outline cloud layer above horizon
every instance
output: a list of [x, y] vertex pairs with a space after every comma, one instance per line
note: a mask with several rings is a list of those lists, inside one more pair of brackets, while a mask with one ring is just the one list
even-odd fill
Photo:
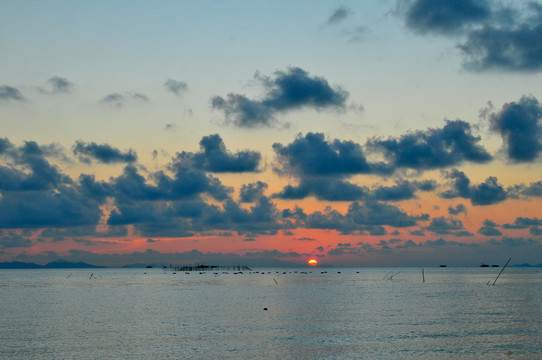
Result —
[[[97, 30], [87, 41], [90, 51], [83, 58], [52, 39], [41, 62], [9, 42], [0, 47], [11, 58], [1, 60], [0, 115], [4, 120], [0, 148], [0, 261], [15, 260], [46, 262], [59, 258], [110, 265], [137, 262], [237, 262], [272, 265], [303, 264], [308, 256], [319, 256], [320, 263], [338, 265], [409, 265], [454, 262], [465, 266], [514, 254], [520, 262], [536, 262], [542, 247], [542, 110], [539, 91], [542, 69], [542, 3], [531, 1], [514, 3], [479, 0], [444, 1], [415, 0], [379, 3], [373, 9], [351, 1], [337, 7], [302, 2], [291, 6], [309, 11], [299, 22], [285, 21], [284, 28], [260, 19], [263, 13], [276, 20], [286, 13], [263, 4], [226, 10], [222, 4], [210, 11], [205, 32], [194, 14], [178, 24], [200, 35], [190, 38], [182, 31], [167, 32], [175, 13], [200, 14], [205, 4], [156, 4], [163, 21], [154, 22], [137, 1], [133, 9], [152, 30], [156, 40], [147, 39], [116, 4], [103, 15], [120, 21], [135, 34], [110, 24], [111, 41], [89, 22], [106, 4], [79, 4], [65, 10], [78, 16], [81, 25], [72, 31]], [[46, 22], [37, 7], [26, 14], [38, 24]], [[14, 3], [5, 10], [17, 19], [23, 9]], [[49, 22], [42, 38], [63, 26]], [[20, 28], [4, 17], [3, 32]], [[236, 10], [237, 23], [223, 22]], [[19, 42], [30, 42], [23, 31]]]

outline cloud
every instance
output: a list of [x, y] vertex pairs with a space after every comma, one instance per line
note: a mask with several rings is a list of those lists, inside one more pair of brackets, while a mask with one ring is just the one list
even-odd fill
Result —
[[477, 232], [485, 236], [503, 236], [502, 232], [498, 229], [497, 230], [498, 225], [490, 219], [486, 219], [483, 223], [483, 225]]
[[218, 200], [224, 200], [232, 190], [223, 186], [218, 179], [212, 177], [199, 170], [183, 166], [183, 164], [174, 162], [169, 166], [174, 176], [170, 176], [161, 171], [150, 175], [154, 183], [150, 183], [140, 174], [135, 166], [129, 165], [124, 168], [123, 174], [115, 178], [111, 179], [111, 185], [114, 190], [114, 194], [117, 200], [122, 202], [143, 201], [174, 200], [193, 198], [205, 192]]
[[337, 211], [331, 208], [327, 208], [324, 212], [317, 211], [300, 218], [298, 211], [293, 215], [298, 221], [298, 226], [302, 223], [304, 227], [322, 229], [334, 229], [339, 231], [344, 234], [349, 234], [353, 232], [369, 230], [377, 231], [377, 226], [407, 227], [414, 226], [420, 221], [425, 221], [429, 219], [428, 214], [416, 215], [409, 215], [399, 208], [389, 204], [378, 202], [367, 201], [363, 203], [354, 202], [349, 205], [347, 213], [343, 215]]
[[447, 120], [445, 126], [441, 129], [429, 129], [425, 131], [419, 131], [396, 138], [390, 137], [386, 139], [374, 138], [368, 141], [368, 147], [376, 152], [382, 151], [385, 157], [394, 168], [409, 168], [417, 170], [426, 170], [447, 167], [457, 165], [465, 161], [470, 161], [476, 163], [487, 163], [492, 159], [491, 155], [479, 144], [480, 138], [472, 135], [470, 124], [460, 120], [451, 121]]
[[538, 182], [531, 183], [530, 185], [522, 190], [522, 194], [527, 196], [542, 197], [542, 181], [538, 181]]
[[483, 183], [476, 185], [470, 185], [470, 179], [465, 174], [465, 173], [456, 169], [453, 169], [446, 173], [446, 177], [451, 180], [452, 189], [440, 193], [440, 197], [450, 199], [460, 197], [470, 199], [473, 205], [492, 205], [506, 200], [508, 196], [502, 185], [498, 184], [496, 177], [488, 177]]
[[3, 231], [0, 237], [0, 249], [11, 248], [30, 247], [35, 243], [31, 240], [26, 237], [11, 231]]
[[514, 222], [513, 224], [503, 224], [502, 227], [508, 229], [524, 229], [528, 228], [532, 226], [542, 226], [542, 219], [534, 218], [517, 217]]
[[532, 1], [526, 8], [531, 11], [526, 14], [512, 9], [505, 9], [508, 13], [513, 13], [512, 21], [503, 22], [496, 18], [492, 19], [494, 23], [486, 24], [469, 32], [465, 41], [457, 46], [466, 58], [464, 66], [468, 69], [476, 71], [499, 70], [529, 72], [536, 72], [542, 70], [542, 46], [539, 40], [542, 36], [542, 5]]
[[455, 207], [449, 206], [448, 209], [448, 213], [451, 215], [457, 215], [461, 213], [462, 213], [466, 214], [467, 212], [466, 206], [462, 204], [459, 204]]
[[411, 29], [418, 33], [425, 34], [431, 33], [448, 35], [457, 33], [472, 25], [488, 19], [491, 14], [488, 2], [484, 0], [456, 0], [452, 1], [446, 0], [415, 0], [407, 10], [405, 18], [406, 25]]
[[345, 7], [341, 6], [334, 10], [333, 12], [328, 19], [326, 23], [326, 24], [330, 25], [334, 25], [344, 21], [351, 13], [351, 12], [352, 11]]
[[229, 172], [233, 173], [250, 172], [255, 172], [259, 171], [261, 157], [260, 153], [246, 150], [233, 154], [226, 150], [226, 147], [222, 139], [218, 134], [202, 137], [200, 143], [201, 152], [197, 153], [192, 153], [182, 152], [176, 156], [182, 162], [189, 163], [196, 168], [211, 172], [220, 173], [224, 173]]
[[[71, 180], [67, 176], [63, 175], [57, 166], [50, 164], [46, 157], [48, 153], [52, 148], [39, 146], [36, 142], [32, 141], [25, 142], [23, 146], [19, 147], [15, 147], [8, 141], [4, 141], [4, 153], [12, 160], [13, 164], [8, 166], [4, 166], [0, 165], [0, 191], [23, 191], [46, 190], [55, 188], [63, 184], [70, 184]], [[55, 148], [52, 152], [56, 152]]]
[[260, 181], [249, 184], [245, 184], [241, 186], [240, 193], [240, 202], [249, 203], [254, 202], [260, 199], [264, 196], [264, 192], [268, 186], [267, 184]]
[[534, 246], [539, 245], [539, 242], [531, 238], [517, 238], [505, 237], [501, 239], [493, 239], [489, 240], [489, 244], [496, 246], [502, 246], [511, 248], [520, 247], [530, 247]]
[[65, 93], [69, 93], [72, 89], [74, 85], [74, 84], [65, 78], [63, 78], [58, 76], [54, 76], [47, 80], [48, 85], [50, 86], [50, 90], [42, 90], [42, 92], [47, 93], [54, 94]]
[[146, 95], [139, 93], [127, 93], [123, 94], [117, 93], [112, 93], [105, 96], [101, 101], [102, 103], [111, 105], [117, 107], [121, 107], [125, 105], [130, 101], [140, 102], [140, 103], [149, 101], [149, 99]]
[[185, 82], [171, 79], [167, 79], [164, 84], [167, 90], [175, 95], [180, 97], [182, 94], [188, 90], [188, 86]]
[[527, 6], [519, 7], [512, 7], [513, 3], [505, 4], [501, 2], [481, 0], [458, 0], [454, 1], [440, 0], [416, 0], [409, 4], [404, 14], [404, 19], [407, 27], [419, 34], [432, 34], [458, 38], [457, 47], [464, 59], [463, 68], [473, 71], [486, 71], [490, 70], [522, 72], [537, 72], [542, 70], [542, 47], [539, 40], [542, 36], [542, 5], [534, 1], [527, 2]]
[[374, 165], [369, 163], [366, 158], [360, 145], [350, 141], [339, 141], [341, 140], [326, 141], [323, 133], [309, 133], [303, 137], [300, 133], [292, 143], [285, 146], [279, 143], [273, 143], [273, 149], [277, 156], [278, 166], [274, 169], [279, 173], [289, 174], [301, 177], [312, 176], [331, 177], [339, 175], [344, 176], [358, 174], [368, 174], [376, 172], [384, 172], [381, 164]]
[[375, 189], [370, 193], [369, 198], [374, 200], [383, 201], [401, 201], [416, 198], [415, 191], [432, 191], [436, 189], [436, 182], [431, 180], [418, 181], [398, 180], [394, 186], [382, 186]]
[[453, 234], [459, 230], [463, 230], [464, 228], [463, 223], [459, 220], [452, 218], [439, 217], [437, 218], [433, 218], [430, 223], [426, 228], [428, 230], [434, 233], [439, 234]]
[[137, 155], [134, 150], [130, 150], [123, 152], [107, 144], [102, 144], [100, 145], [93, 142], [86, 143], [78, 140], [73, 147], [73, 154], [79, 156], [79, 160], [85, 163], [90, 163], [92, 158], [99, 162], [107, 164], [118, 163], [132, 163], [137, 161]]
[[49, 190], [25, 192], [5, 192], [0, 199], [0, 228], [36, 228], [49, 226], [58, 227], [63, 227], [89, 225], [97, 225], [102, 215], [99, 204], [84, 197], [74, 189], [64, 187], [60, 187], [54, 190]]
[[509, 159], [515, 162], [530, 162], [538, 158], [542, 152], [542, 107], [536, 98], [524, 96], [517, 102], [506, 103], [502, 108], [500, 112], [491, 114], [490, 119], [491, 130], [500, 133], [504, 142], [503, 147]]
[[23, 102], [27, 100], [25, 98], [22, 94], [17, 88], [11, 86], [3, 85], [4, 86], [0, 86], [0, 101], [16, 101]]
[[254, 79], [265, 88], [265, 94], [261, 100], [252, 100], [244, 95], [231, 93], [225, 98], [218, 96], [211, 98], [211, 105], [213, 109], [223, 111], [227, 121], [239, 127], [251, 128], [256, 127], [271, 127], [275, 122], [275, 114], [306, 107], [321, 110], [326, 109], [345, 110], [345, 104], [348, 94], [345, 90], [337, 87], [333, 89], [323, 77], [312, 77], [304, 70], [298, 67], [292, 67], [284, 71], [276, 71], [273, 77], [266, 77], [256, 74]]

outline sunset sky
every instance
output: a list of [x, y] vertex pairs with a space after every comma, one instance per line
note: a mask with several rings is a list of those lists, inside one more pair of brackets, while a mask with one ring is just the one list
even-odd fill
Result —
[[542, 264], [542, 104], [542, 1], [433, 0], [307, 1], [0, 1], [0, 261], [50, 262], [59, 258], [111, 266], [139, 263], [178, 264], [199, 263], [271, 266], [306, 264], [309, 258], [317, 258], [320, 266], [476, 266], [481, 263], [502, 264], [511, 256], [513, 264]]

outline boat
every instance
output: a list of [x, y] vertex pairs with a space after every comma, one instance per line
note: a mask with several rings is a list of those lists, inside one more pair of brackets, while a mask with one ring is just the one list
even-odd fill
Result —
[[443, 268], [448, 266], [445, 264], [441, 264], [440, 267]]
[[490, 266], [484, 263], [483, 262], [480, 266], [481, 267], [485, 267], [483, 268], [488, 267]]

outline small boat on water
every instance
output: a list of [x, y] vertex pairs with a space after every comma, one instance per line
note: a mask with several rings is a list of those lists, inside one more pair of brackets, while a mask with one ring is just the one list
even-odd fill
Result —
[[483, 262], [480, 266], [481, 267], [485, 267], [483, 268], [488, 267], [490, 266], [484, 263]]
[[447, 265], [445, 264], [441, 264], [440, 267], [443, 268], [447, 267]]

